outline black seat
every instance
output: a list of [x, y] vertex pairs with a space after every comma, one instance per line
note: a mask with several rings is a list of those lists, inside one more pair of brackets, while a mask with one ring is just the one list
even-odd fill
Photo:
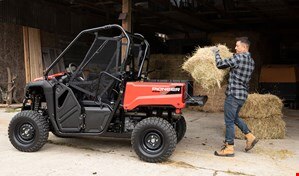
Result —
[[[99, 84], [97, 92], [97, 98], [101, 100], [101, 101], [105, 103], [110, 104], [115, 101], [118, 95], [119, 89], [119, 80], [116, 79], [106, 74], [102, 74], [100, 77], [99, 82]], [[113, 76], [119, 79], [120, 79], [121, 75], [120, 71], [115, 73], [111, 74]]]
[[[92, 97], [87, 99], [81, 100], [81, 105], [84, 107], [98, 107], [104, 105], [102, 104], [106, 104], [106, 106], [113, 107], [114, 103], [116, 100], [118, 96], [119, 88], [119, 80], [116, 79], [106, 74], [102, 74], [97, 80], [98, 83], [96, 92], [95, 91], [95, 96]], [[111, 75], [119, 79], [121, 76], [121, 74], [119, 73], [115, 73]]]

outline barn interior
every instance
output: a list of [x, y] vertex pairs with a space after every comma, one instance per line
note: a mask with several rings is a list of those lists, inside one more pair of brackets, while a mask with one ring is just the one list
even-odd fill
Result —
[[[21, 101], [25, 84], [37, 77], [42, 76], [43, 71], [50, 65], [79, 32], [85, 29], [111, 24], [120, 24], [129, 32], [143, 34], [150, 44], [151, 48], [151, 57], [150, 66], [154, 71], [150, 77], [156, 79], [192, 79], [188, 74], [181, 70], [181, 66], [187, 56], [192, 54], [196, 48], [218, 44], [226, 44], [234, 53], [235, 37], [247, 36], [251, 42], [250, 52], [251, 52], [256, 64], [255, 72], [251, 80], [251, 92], [273, 93], [285, 100], [287, 106], [294, 108], [298, 107], [299, 85], [298, 67], [299, 43], [298, 39], [299, 19], [299, 2], [294, 0], [167, 0], [48, 0], [0, 0], [0, 38], [1, 42], [0, 49], [0, 63], [3, 67], [0, 71], [0, 86], [4, 92], [8, 90], [9, 79], [15, 78], [14, 82], [17, 102]], [[86, 52], [87, 42], [82, 41], [76, 45], [70, 53], [64, 57], [63, 62], [56, 68], [57, 72], [65, 69], [69, 63], [80, 63]]]

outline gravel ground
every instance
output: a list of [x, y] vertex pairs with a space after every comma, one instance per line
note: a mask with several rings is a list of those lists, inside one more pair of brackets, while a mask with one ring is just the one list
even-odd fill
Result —
[[244, 152], [245, 140], [236, 140], [235, 153], [235, 157], [229, 158], [217, 157], [213, 155], [214, 150], [218, 150], [222, 144], [224, 133], [223, 113], [204, 113], [192, 111], [184, 111], [187, 122], [187, 132], [185, 138], [178, 144], [174, 153], [167, 162], [155, 164], [140, 161], [134, 152], [132, 151], [129, 139], [101, 138], [97, 137], [89, 138], [58, 138], [50, 134], [49, 141], [40, 151], [32, 153], [25, 153], [17, 151], [10, 143], [8, 139], [7, 130], [9, 121], [17, 112], [5, 112], [5, 109], [0, 109], [0, 176], [25, 175], [87, 175], [100, 175], [105, 176], [112, 175], [149, 176], [163, 175], [176, 176], [180, 175], [189, 176], [202, 175], [206, 176], [241, 175], [275, 175], [279, 176], [292, 175], [299, 171], [298, 165], [299, 157], [299, 111], [289, 110], [284, 110], [285, 118], [287, 125], [287, 135], [285, 139], [279, 140], [261, 140], [253, 150], [247, 153]]

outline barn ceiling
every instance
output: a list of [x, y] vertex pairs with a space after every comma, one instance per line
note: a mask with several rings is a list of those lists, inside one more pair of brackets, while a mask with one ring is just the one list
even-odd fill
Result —
[[[168, 34], [179, 33], [186, 33], [202, 31], [217, 31], [229, 28], [250, 28], [277, 27], [293, 25], [299, 21], [299, 1], [297, 0], [132, 0], [133, 18], [133, 29], [140, 30], [140, 29], [160, 32]], [[121, 12], [121, 0], [46, 0], [46, 1], [70, 8], [96, 14], [100, 16], [107, 21], [118, 22], [118, 17]]]

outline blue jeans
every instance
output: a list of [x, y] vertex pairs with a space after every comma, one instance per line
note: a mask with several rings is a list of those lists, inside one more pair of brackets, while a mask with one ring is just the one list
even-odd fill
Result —
[[235, 132], [235, 124], [244, 134], [248, 134], [250, 131], [247, 126], [245, 122], [240, 118], [238, 114], [243, 105], [245, 101], [243, 100], [237, 99], [231, 95], [228, 95], [225, 100], [224, 107], [224, 115], [226, 128], [225, 143], [226, 141], [229, 145], [233, 145], [234, 144]]

